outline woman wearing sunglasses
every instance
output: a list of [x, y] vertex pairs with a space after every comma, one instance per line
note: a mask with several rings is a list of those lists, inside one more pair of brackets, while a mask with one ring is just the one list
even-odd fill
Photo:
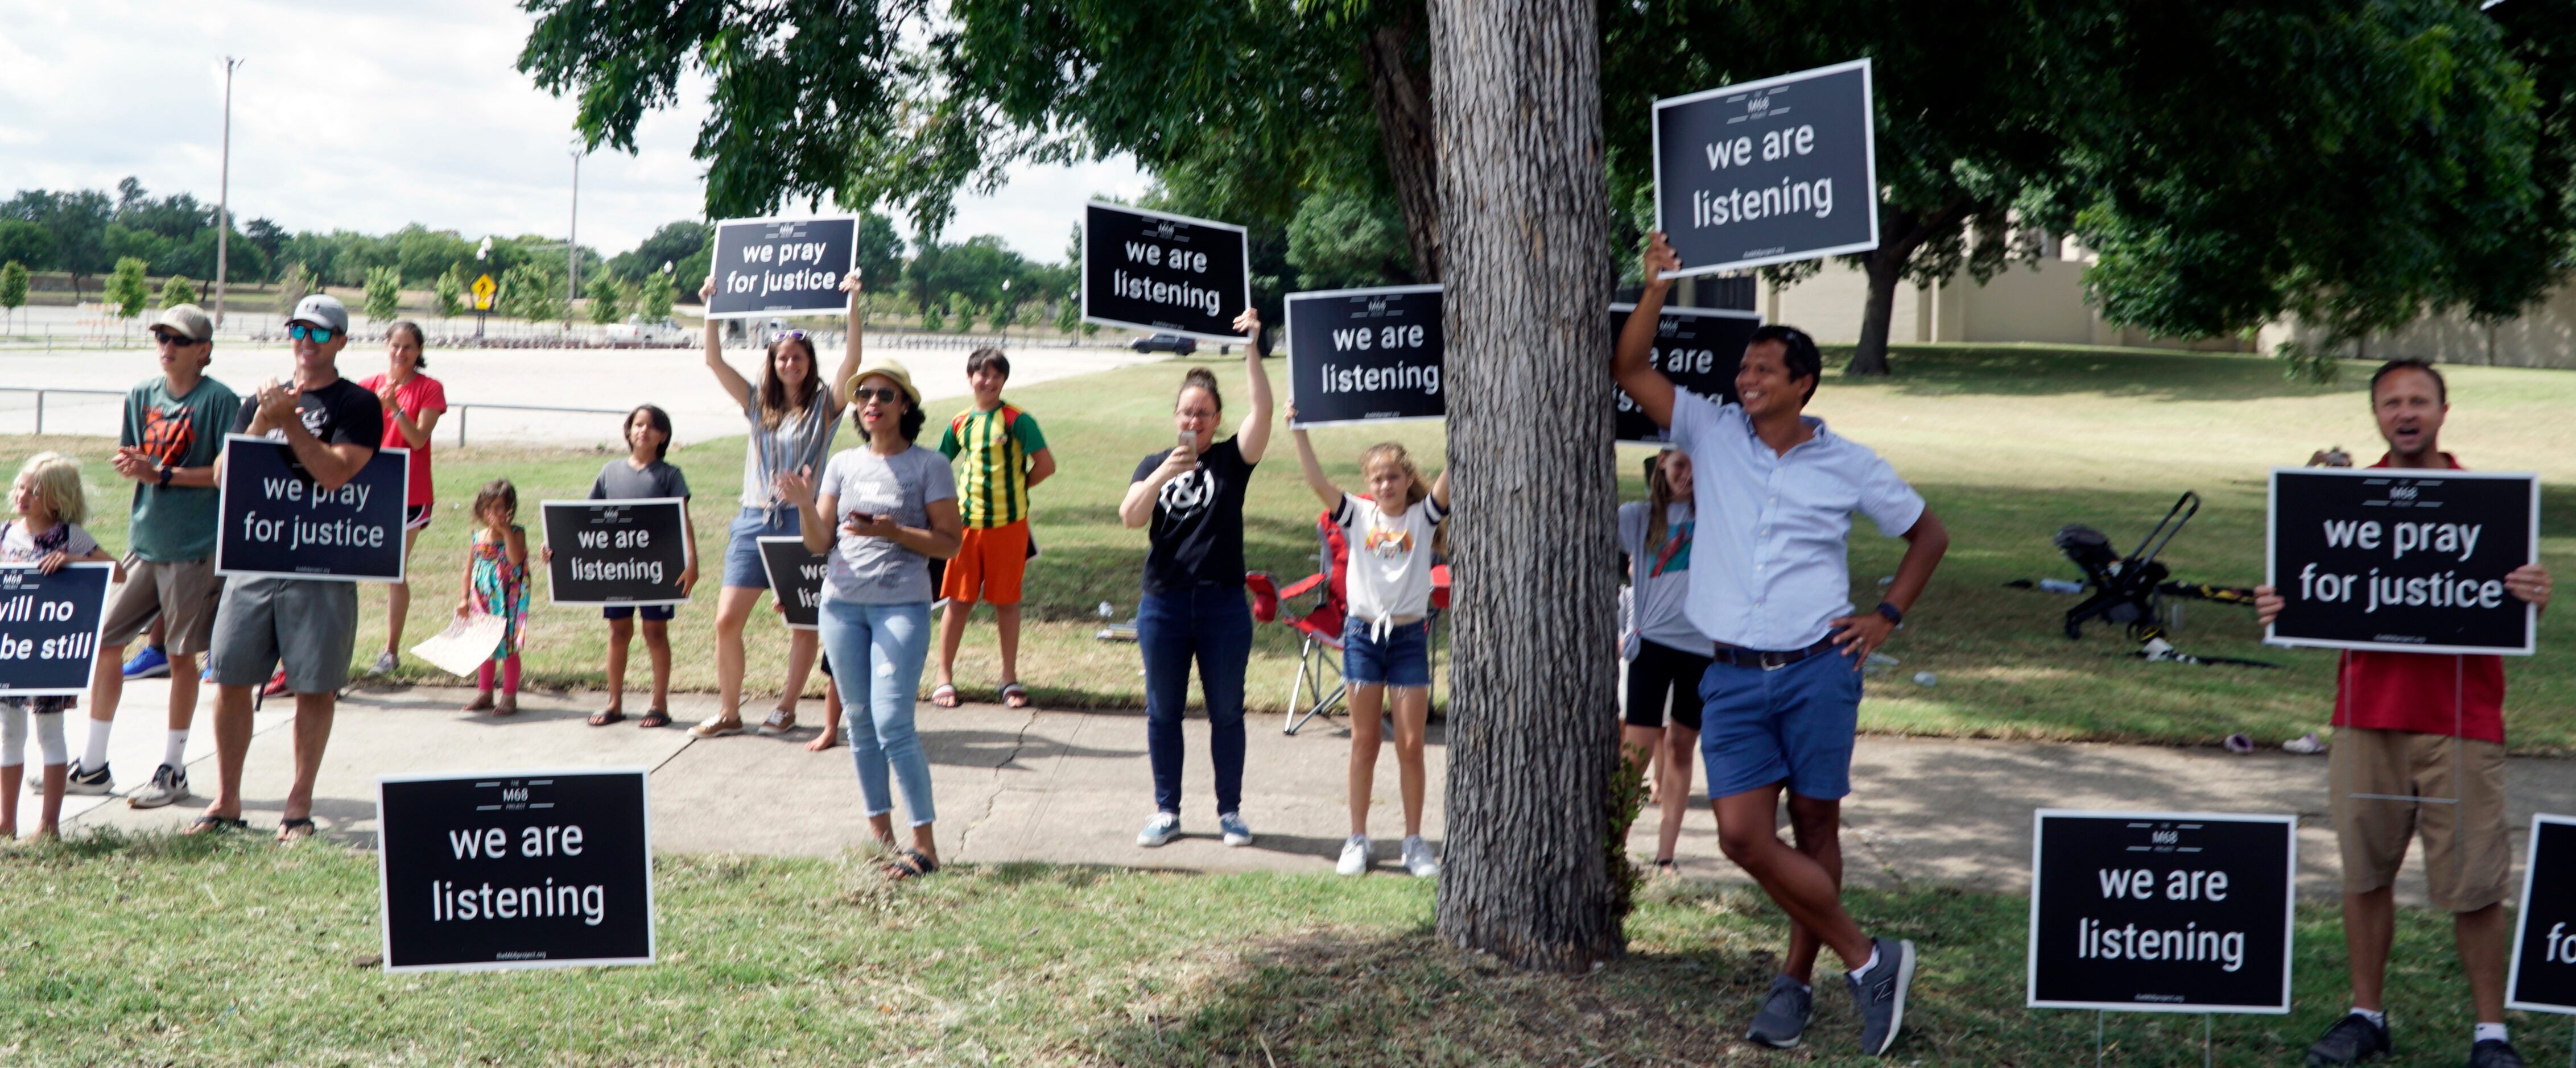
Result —
[[[778, 476], [789, 473], [810, 480], [820, 471], [847, 401], [831, 383], [849, 383], [862, 359], [860, 276], [853, 270], [840, 284], [849, 297], [845, 350], [837, 372], [828, 380], [821, 374], [814, 345], [802, 330], [782, 331], [770, 336], [756, 387], [724, 359], [717, 320], [706, 322], [704, 342], [706, 365], [744, 413], [749, 431], [738, 517], [730, 524], [716, 624], [720, 712], [690, 729], [704, 739], [743, 732], [740, 707], [745, 668], [744, 628], [767, 585], [757, 539], [800, 535], [799, 506], [777, 493]], [[778, 704], [757, 730], [764, 735], [784, 734], [795, 726], [794, 707], [813, 666], [818, 646], [815, 631], [795, 631], [791, 632], [787, 670]], [[710, 275], [701, 291], [702, 300], [715, 293], [715, 279]]]

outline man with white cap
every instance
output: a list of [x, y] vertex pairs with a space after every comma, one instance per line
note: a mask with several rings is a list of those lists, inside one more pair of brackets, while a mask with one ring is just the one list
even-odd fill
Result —
[[108, 609], [92, 687], [87, 751], [71, 770], [68, 789], [80, 793], [106, 793], [114, 788], [105, 759], [110, 726], [121, 699], [123, 649], [158, 619], [171, 669], [164, 759], [147, 785], [127, 798], [138, 809], [164, 806], [187, 794], [184, 754], [198, 696], [197, 656], [209, 647], [221, 584], [213, 565], [219, 502], [214, 466], [222, 451], [225, 430], [242, 404], [227, 385], [203, 374], [211, 360], [213, 327], [207, 313], [192, 303], [168, 307], [151, 326], [162, 374], [138, 384], [127, 393], [114, 469], [134, 484], [124, 580]]
[[[357, 592], [351, 582], [262, 576], [235, 578], [223, 591], [212, 642], [211, 672], [218, 689], [214, 720], [219, 772], [218, 792], [188, 833], [242, 828], [240, 783], [251, 734], [253, 693], [282, 662], [286, 684], [295, 697], [294, 782], [283, 804], [278, 839], [289, 842], [314, 834], [311, 792], [331, 727], [338, 689], [348, 682], [357, 618]], [[300, 466], [322, 491], [337, 490], [370, 462], [382, 437], [382, 408], [376, 395], [338, 376], [335, 357], [347, 345], [348, 312], [338, 298], [318, 293], [302, 298], [287, 322], [296, 362], [292, 384], [268, 380], [238, 409], [231, 430], [285, 442]]]

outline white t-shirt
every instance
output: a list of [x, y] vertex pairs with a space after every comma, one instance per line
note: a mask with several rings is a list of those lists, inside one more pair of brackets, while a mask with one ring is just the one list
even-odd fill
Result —
[[38, 563], [57, 549], [76, 559], [98, 552], [99, 545], [87, 531], [75, 524], [58, 524], [41, 546], [22, 520], [10, 519], [0, 531], [0, 563]]
[[1449, 513], [1430, 497], [1396, 515], [1386, 516], [1371, 499], [1346, 493], [1331, 517], [1344, 531], [1348, 549], [1347, 594], [1350, 616], [1373, 624], [1401, 617], [1419, 617], [1427, 613], [1432, 591], [1432, 541], [1438, 523]]

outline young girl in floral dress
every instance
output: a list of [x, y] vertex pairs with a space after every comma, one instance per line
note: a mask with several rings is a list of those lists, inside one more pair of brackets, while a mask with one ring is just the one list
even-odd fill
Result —
[[[490, 657], [477, 671], [478, 695], [463, 711], [490, 711], [496, 716], [514, 715], [518, 710], [516, 700], [521, 674], [520, 648], [524, 640], [528, 601], [528, 555], [524, 529], [515, 523], [516, 490], [508, 479], [495, 479], [481, 489], [474, 503], [475, 531], [468, 556], [463, 593], [455, 613], [460, 616], [478, 612], [503, 619], [503, 635]], [[495, 664], [500, 665], [501, 691], [497, 704], [494, 696]]]

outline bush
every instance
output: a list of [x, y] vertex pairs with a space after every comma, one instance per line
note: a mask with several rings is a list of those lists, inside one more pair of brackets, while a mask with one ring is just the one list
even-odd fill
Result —
[[139, 316], [148, 304], [150, 293], [145, 274], [148, 264], [141, 258], [128, 256], [118, 260], [105, 288], [104, 299], [120, 318], [131, 319]]
[[963, 292], [951, 294], [949, 301], [949, 312], [954, 318], [949, 328], [963, 334], [971, 329], [977, 312], [975, 304]]
[[456, 271], [452, 270], [437, 279], [433, 289], [434, 307], [440, 317], [452, 318], [462, 313], [465, 306], [465, 290]]
[[188, 278], [182, 275], [173, 275], [165, 280], [157, 302], [164, 309], [184, 304], [197, 304], [201, 296]]
[[307, 295], [315, 290], [316, 286], [309, 270], [301, 261], [289, 264], [279, 279], [276, 312], [279, 319], [291, 314], [296, 305]]
[[536, 322], [563, 320], [567, 312], [560, 281], [534, 264], [524, 263], [508, 269], [497, 281], [498, 291], [496, 305], [501, 314]]
[[602, 325], [618, 322], [623, 318], [631, 297], [627, 287], [608, 274], [602, 273], [593, 277], [587, 288], [588, 305], [588, 318], [591, 323]]
[[675, 290], [667, 276], [658, 273], [649, 275], [635, 288], [634, 303], [637, 313], [648, 321], [657, 321], [670, 317], [676, 296]]
[[402, 280], [399, 268], [391, 266], [371, 268], [365, 275], [364, 310], [368, 318], [381, 322], [395, 318], [399, 313], [400, 292]]

